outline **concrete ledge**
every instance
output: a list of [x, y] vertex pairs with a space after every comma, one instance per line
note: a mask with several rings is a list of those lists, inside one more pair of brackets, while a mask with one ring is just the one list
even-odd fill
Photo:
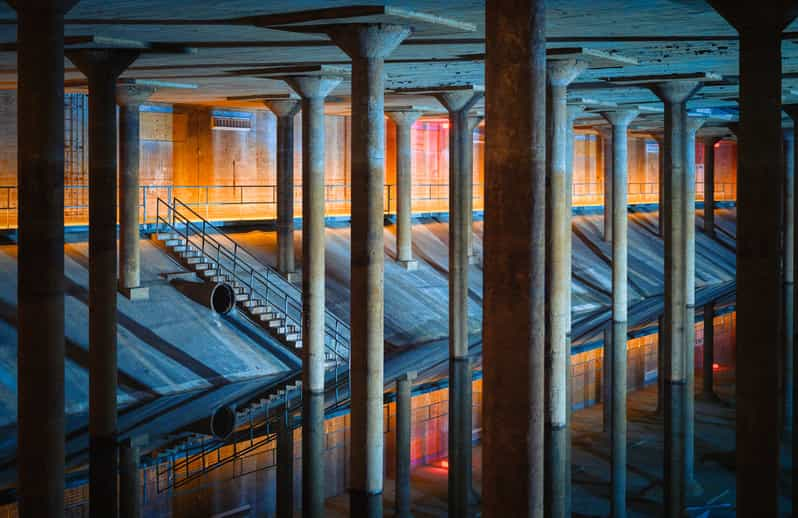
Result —
[[187, 271], [180, 271], [176, 272], [170, 272], [162, 273], [160, 277], [164, 278], [167, 282], [171, 282], [173, 280], [195, 280], [196, 276], [195, 272]]
[[413, 271], [417, 270], [419, 265], [418, 261], [414, 260], [408, 260], [406, 261], [402, 260], [398, 260], [395, 262], [408, 271]]
[[149, 300], [149, 287], [138, 287], [126, 288], [120, 287], [119, 289], [122, 294], [126, 297], [132, 301], [140, 301]]

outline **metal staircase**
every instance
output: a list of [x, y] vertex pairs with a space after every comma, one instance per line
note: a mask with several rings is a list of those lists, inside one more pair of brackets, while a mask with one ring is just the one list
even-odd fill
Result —
[[[154, 235], [180, 264], [210, 282], [227, 283], [232, 287], [235, 293], [236, 304], [249, 319], [265, 328], [268, 333], [296, 355], [302, 347], [302, 305], [301, 292], [275, 269], [258, 261], [253, 255], [213, 224], [203, 218], [187, 205], [178, 199], [174, 199], [172, 203], [159, 198], [157, 203], [156, 218], [157, 231]], [[325, 359], [329, 368], [337, 363], [349, 363], [350, 330], [348, 325], [327, 310], [325, 316]]]
[[[237, 305], [243, 315], [262, 327], [288, 349], [297, 355], [302, 346], [301, 326], [302, 318], [301, 292], [273, 268], [260, 262], [249, 252], [177, 198], [171, 203], [159, 198], [157, 203], [155, 239], [163, 244], [175, 260], [209, 282], [227, 283], [234, 289]], [[283, 384], [272, 388], [269, 392], [236, 408], [236, 423], [232, 435], [224, 440], [201, 434], [187, 433], [170, 438], [169, 446], [161, 450], [151, 462], [155, 467], [158, 492], [178, 489], [212, 471], [244, 457], [275, 439], [278, 428], [292, 415], [300, 412], [302, 404], [301, 374], [296, 374]], [[325, 321], [325, 353], [326, 367], [325, 384], [328, 388], [328, 401], [333, 409], [349, 398], [348, 386], [350, 326], [326, 310]], [[298, 421], [290, 420], [293, 426]]]

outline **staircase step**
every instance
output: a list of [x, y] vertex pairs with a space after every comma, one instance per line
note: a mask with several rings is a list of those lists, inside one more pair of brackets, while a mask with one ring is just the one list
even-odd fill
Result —
[[285, 334], [285, 339], [292, 342], [296, 340], [300, 337], [299, 333], [288, 333], [290, 334]]
[[272, 312], [268, 312], [266, 313], [262, 313], [259, 315], [259, 319], [264, 322], [269, 322], [274, 320], [278, 318], [280, 316], [276, 313]]
[[199, 255], [193, 256], [184, 256], [187, 264], [191, 265], [198, 264], [204, 262], [204, 258], [200, 257]]
[[202, 262], [204, 263], [198, 263], [193, 265], [193, 269], [196, 271], [206, 271], [215, 268], [216, 265], [212, 263]]
[[245, 293], [240, 293], [235, 295], [235, 298], [236, 302], [243, 302], [247, 300], [249, 300], [249, 294]]
[[177, 238], [179, 235], [175, 233], [171, 232], [166, 232], [164, 233], [157, 233], [156, 236], [157, 239], [163, 241]]
[[164, 241], [164, 244], [169, 247], [175, 247], [179, 245], [185, 245], [186, 241], [182, 238], [171, 238]]
[[[212, 277], [217, 275], [219, 271], [214, 268], [207, 268], [205, 269], [200, 269], [201, 273], [202, 276], [207, 278], [208, 277]], [[197, 263], [200, 264], [205, 264], [203, 263]]]
[[285, 322], [284, 319], [278, 318], [277, 319], [269, 320], [267, 322], [269, 327], [272, 328], [278, 328], [284, 325]]
[[269, 306], [264, 306], [264, 304], [262, 300], [256, 299], [249, 299], [249, 300], [242, 303], [243, 306], [248, 308], [261, 307], [267, 307]]
[[273, 308], [266, 306], [261, 305], [259, 306], [248, 306], [248, 309], [251, 315], [260, 315], [273, 312]]

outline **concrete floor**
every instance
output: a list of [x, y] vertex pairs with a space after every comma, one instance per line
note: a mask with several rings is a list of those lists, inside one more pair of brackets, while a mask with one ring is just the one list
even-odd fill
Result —
[[[735, 483], [734, 464], [734, 408], [730, 403], [733, 392], [732, 378], [727, 374], [716, 386], [724, 402], [696, 400], [696, 478], [703, 487], [703, 494], [689, 499], [688, 515], [695, 517], [719, 517], [734, 516]], [[650, 517], [660, 515], [662, 494], [663, 418], [655, 414], [657, 389], [655, 384], [630, 394], [628, 401], [628, 517]], [[610, 453], [608, 435], [601, 432], [602, 406], [598, 405], [573, 413], [573, 517], [596, 517], [609, 515]], [[440, 466], [420, 466], [412, 472], [413, 515], [417, 518], [447, 516], [447, 470]], [[326, 517], [349, 517], [349, 498], [347, 493], [327, 500]], [[394, 516], [394, 480], [386, 480], [384, 500], [385, 516]], [[481, 446], [474, 446], [474, 485], [478, 492], [481, 485]], [[786, 494], [791, 475], [788, 452], [791, 445], [787, 444], [783, 455], [782, 488]], [[783, 494], [781, 501], [784, 516], [790, 516], [791, 506], [789, 495]], [[475, 507], [475, 515], [480, 511]]]

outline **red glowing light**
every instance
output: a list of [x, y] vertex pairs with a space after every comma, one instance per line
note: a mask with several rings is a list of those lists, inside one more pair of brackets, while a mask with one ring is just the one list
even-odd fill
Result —
[[720, 367], [718, 363], [713, 363], [713, 370], [716, 371], [720, 369]]
[[445, 460], [441, 461], [441, 467], [448, 470], [449, 466], [448, 460]]

